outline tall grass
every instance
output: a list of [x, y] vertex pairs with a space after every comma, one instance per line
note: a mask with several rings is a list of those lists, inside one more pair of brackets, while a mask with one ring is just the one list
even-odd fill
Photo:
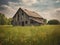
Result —
[[25, 27], [19, 26], [12, 26], [6, 25], [8, 26], [4, 25], [6, 26], [0, 26], [0, 45], [60, 45], [60, 25], [51, 25], [37, 26], [23, 26]]

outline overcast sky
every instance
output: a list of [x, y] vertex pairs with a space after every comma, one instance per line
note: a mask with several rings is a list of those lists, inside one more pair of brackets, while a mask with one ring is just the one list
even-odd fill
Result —
[[14, 13], [15, 14], [19, 7], [20, 7], [34, 11], [38, 13], [43, 17], [49, 20], [50, 19], [56, 19], [60, 20], [60, 0], [0, 0], [0, 12], [5, 14], [7, 18], [8, 17], [13, 17]]

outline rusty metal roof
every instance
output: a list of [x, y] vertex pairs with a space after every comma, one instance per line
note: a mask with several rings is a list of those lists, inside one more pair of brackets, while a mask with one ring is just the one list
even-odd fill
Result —
[[42, 18], [39, 14], [33, 11], [32, 11], [25, 9], [19, 8], [22, 9], [26, 14], [27, 12], [28, 16], [36, 17], [41, 18]]

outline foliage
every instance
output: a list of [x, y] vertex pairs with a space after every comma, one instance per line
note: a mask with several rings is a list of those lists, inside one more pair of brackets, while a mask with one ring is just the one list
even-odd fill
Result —
[[8, 26], [0, 26], [0, 44], [5, 45], [60, 45], [60, 25], [51, 25], [51, 26], [49, 25], [45, 26], [47, 25], [43, 26], [24, 26], [26, 27], [18, 26], [14, 26], [16, 27], [12, 26], [6, 25]]
[[60, 29], [56, 30], [54, 30], [51, 35], [51, 41], [52, 45], [60, 45]]
[[44, 23], [47, 24], [47, 19], [44, 19]]
[[50, 20], [49, 19], [48, 24], [53, 25], [55, 25], [60, 24], [60, 22], [57, 20]]
[[6, 24], [6, 20], [5, 22], [6, 18], [5, 15], [0, 13], [0, 25], [2, 25]]
[[8, 18], [10, 19], [7, 19], [7, 25], [11, 25], [12, 18]]
[[4, 14], [0, 13], [0, 25], [11, 25], [11, 22], [12, 18], [7, 19]]

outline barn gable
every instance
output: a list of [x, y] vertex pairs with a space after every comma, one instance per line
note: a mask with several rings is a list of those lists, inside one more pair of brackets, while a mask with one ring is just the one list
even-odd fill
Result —
[[[39, 24], [43, 24], [44, 22], [43, 23], [44, 19], [38, 14], [36, 12], [30, 11], [26, 9], [19, 8], [18, 11], [16, 13], [13, 17], [12, 23], [13, 25], [34, 25], [33, 23], [37, 23], [35, 24], [36, 26], [37, 24], [39, 25]], [[33, 23], [31, 23], [31, 20]], [[33, 20], [33, 21], [32, 20]]]

